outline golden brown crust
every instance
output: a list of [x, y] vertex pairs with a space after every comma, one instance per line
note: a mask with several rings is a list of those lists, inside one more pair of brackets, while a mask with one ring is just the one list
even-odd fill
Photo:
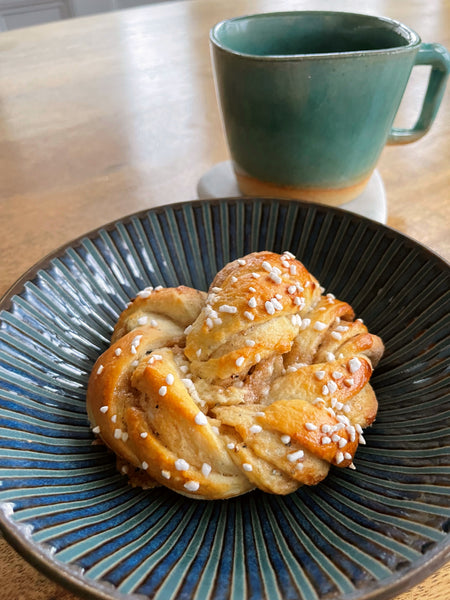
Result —
[[148, 287], [138, 293], [136, 297], [121, 314], [115, 326], [111, 341], [114, 342], [133, 330], [143, 326], [150, 327], [173, 338], [183, 334], [185, 328], [195, 320], [205, 302], [206, 293], [184, 286], [180, 286], [176, 288], [158, 288]]
[[[275, 352], [282, 355], [290, 350], [299, 328], [296, 318], [309, 311], [320, 298], [320, 286], [299, 261], [268, 252], [258, 252], [234, 261], [219, 272], [211, 285], [205, 306], [187, 336], [185, 353], [192, 364], [192, 372], [211, 381], [219, 381], [236, 374], [245, 374], [255, 365]], [[255, 346], [245, 345], [250, 336]]]
[[356, 320], [352, 307], [329, 294], [324, 295], [316, 279], [292, 255], [258, 252], [229, 263], [216, 276], [207, 294], [185, 287], [143, 290], [120, 316], [110, 346], [93, 367], [87, 394], [88, 414], [95, 432], [117, 454], [122, 472], [127, 471], [132, 484], [147, 487], [164, 485], [179, 493], [202, 499], [229, 498], [257, 487], [269, 493], [288, 494], [304, 484], [313, 486], [326, 476], [331, 466], [351, 466], [358, 443], [365, 443], [361, 431], [376, 419], [377, 400], [368, 380], [384, 349], [380, 339], [370, 334], [361, 320]]

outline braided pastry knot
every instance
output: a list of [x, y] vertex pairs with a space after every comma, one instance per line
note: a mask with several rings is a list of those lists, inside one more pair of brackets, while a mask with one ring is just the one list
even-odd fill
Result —
[[87, 396], [88, 414], [95, 433], [116, 453], [122, 472], [128, 472], [131, 484], [149, 487], [162, 484], [184, 495], [205, 499], [229, 498], [257, 487], [271, 493], [288, 494], [303, 484], [313, 485], [325, 478], [331, 465], [351, 468], [358, 443], [364, 443], [362, 431], [374, 421], [378, 404], [369, 379], [384, 350], [380, 337], [370, 334], [348, 304], [325, 292], [306, 268], [289, 253], [258, 252], [229, 263], [216, 276], [207, 295], [188, 287], [144, 289], [118, 319], [109, 349], [96, 361], [89, 382]]

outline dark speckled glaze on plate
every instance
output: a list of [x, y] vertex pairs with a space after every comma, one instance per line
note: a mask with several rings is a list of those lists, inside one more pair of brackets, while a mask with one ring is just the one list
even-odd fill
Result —
[[[134, 215], [89, 234], [48, 257], [24, 275], [2, 300], [0, 318], [0, 484], [1, 523], [5, 537], [35, 566], [84, 597], [101, 599], [208, 600], [349, 600], [389, 599], [434, 570], [449, 558], [450, 411], [448, 374], [450, 293], [449, 266], [433, 253], [391, 229], [342, 210], [298, 202], [262, 199], [225, 199], [173, 205]], [[162, 489], [146, 491], [131, 488], [115, 470], [114, 457], [100, 445], [93, 445], [85, 409], [85, 388], [93, 361], [107, 346], [115, 319], [138, 290], [150, 285], [171, 286], [181, 284], [206, 289], [216, 272], [231, 259], [259, 249], [294, 252], [330, 292], [351, 303], [371, 331], [383, 337], [387, 351], [372, 380], [381, 405], [376, 422], [356, 456], [356, 471], [335, 469], [323, 483], [281, 498], [256, 492], [229, 501], [193, 501]]]

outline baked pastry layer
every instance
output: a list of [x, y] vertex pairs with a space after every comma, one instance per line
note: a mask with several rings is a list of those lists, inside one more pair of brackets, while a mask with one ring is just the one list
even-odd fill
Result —
[[350, 468], [359, 442], [364, 444], [363, 429], [374, 421], [378, 404], [369, 379], [384, 350], [382, 340], [368, 331], [349, 305], [324, 292], [317, 281], [291, 253], [257, 252], [229, 263], [217, 274], [207, 294], [187, 287], [144, 289], [121, 315], [114, 330], [111, 346], [97, 359], [90, 377], [87, 394], [87, 410], [94, 432], [116, 453], [121, 472], [127, 472], [132, 484], [147, 487], [162, 484], [181, 494], [200, 499], [230, 498], [256, 488], [272, 493], [289, 494], [303, 484], [314, 485], [326, 477], [331, 465]]

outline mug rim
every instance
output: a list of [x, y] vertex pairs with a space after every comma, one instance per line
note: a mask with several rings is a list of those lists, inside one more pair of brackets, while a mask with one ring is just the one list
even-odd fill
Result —
[[[223, 20], [217, 23], [211, 28], [209, 37], [212, 44], [223, 51], [233, 55], [255, 60], [266, 61], [287, 61], [305, 58], [310, 59], [321, 59], [325, 58], [332, 59], [372, 55], [381, 55], [407, 52], [421, 44], [421, 38], [415, 31], [398, 20], [383, 16], [343, 11], [280, 11], [248, 14]], [[341, 15], [359, 17], [379, 22], [386, 26], [409, 42], [405, 45], [376, 49], [343, 51], [318, 53], [278, 54], [261, 55], [237, 51], [222, 43], [217, 36], [217, 31], [227, 23], [248, 20], [261, 19], [271, 17], [277, 17], [300, 16], [325, 15], [334, 16]]]

